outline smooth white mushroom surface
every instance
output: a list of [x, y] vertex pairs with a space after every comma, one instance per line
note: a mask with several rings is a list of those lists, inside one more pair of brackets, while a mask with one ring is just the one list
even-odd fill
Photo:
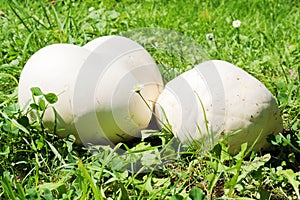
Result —
[[[48, 46], [41, 49], [32, 56], [25, 65], [20, 77], [19, 90], [19, 101], [21, 108], [25, 107], [26, 103], [30, 102], [32, 97], [30, 91], [30, 87], [39, 87], [45, 93], [52, 92], [58, 95], [58, 102], [53, 105], [57, 112], [57, 134], [64, 137], [69, 134], [74, 134], [77, 138], [77, 142], [88, 144], [114, 143], [120, 141], [125, 141], [140, 134], [140, 131], [148, 126], [152, 116], [152, 107], [163, 87], [163, 81], [155, 62], [146, 50], [141, 46], [130, 39], [118, 36], [107, 36], [105, 37], [96, 39], [88, 43], [82, 47], [66, 44], [57, 44]], [[48, 109], [43, 120], [50, 129], [53, 128], [54, 120], [54, 114], [52, 109]]]
[[[95, 141], [102, 141], [106, 138], [113, 142], [123, 141], [139, 135], [141, 130], [147, 127], [151, 119], [154, 104], [163, 88], [163, 83], [161, 75], [155, 62], [147, 51], [139, 44], [127, 38], [116, 36], [106, 36], [87, 43], [83, 48], [87, 49], [93, 52], [81, 68], [81, 72], [77, 79], [76, 85], [77, 91], [84, 90], [86, 95], [85, 99], [80, 99], [80, 93], [75, 92], [74, 105], [74, 111], [77, 131], [85, 133], [80, 135], [84, 143], [91, 143]], [[95, 127], [90, 124], [94, 124], [98, 126], [97, 130], [99, 134], [95, 138], [95, 134], [85, 134], [93, 131], [88, 127]], [[93, 110], [93, 112], [86, 112], [86, 110]]]
[[183, 143], [190, 144], [197, 142], [201, 142], [207, 144], [222, 137], [227, 137], [231, 155], [237, 153], [240, 149], [241, 144], [246, 143], [250, 146], [257, 140], [253, 149], [255, 151], [268, 147], [267, 137], [271, 134], [278, 134], [282, 129], [282, 121], [279, 109], [275, 99], [271, 93], [260, 81], [241, 69], [227, 62], [218, 60], [214, 60], [205, 62], [186, 72], [167, 83], [165, 88], [158, 98], [156, 105], [156, 114], [159, 119], [161, 126], [167, 125], [171, 126], [173, 134]]
[[[57, 116], [58, 134], [63, 137], [67, 136], [69, 134], [76, 134], [76, 132], [72, 107], [73, 90], [76, 77], [80, 69], [80, 67], [90, 53], [90, 51], [75, 45], [67, 44], [52, 44], [41, 49], [31, 56], [25, 65], [21, 73], [18, 88], [18, 100], [21, 108], [25, 110], [29, 103], [32, 103], [32, 95], [30, 89], [33, 87], [39, 87], [43, 93], [54, 93], [58, 95], [59, 101], [53, 105], [57, 112]], [[45, 125], [52, 130], [54, 127], [55, 116], [52, 108], [48, 108], [43, 118]], [[32, 111], [31, 115], [36, 116]]]

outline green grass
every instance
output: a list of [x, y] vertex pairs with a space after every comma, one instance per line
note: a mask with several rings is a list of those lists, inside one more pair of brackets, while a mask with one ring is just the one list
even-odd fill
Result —
[[[299, 44], [300, 38], [300, 7], [297, 1], [290, 0], [246, 1], [174, 1], [140, 1], [126, 0], [114, 1], [106, 0], [99, 2], [91, 0], [83, 1], [63, 0], [45, 1], [13, 1], [0, 0], [0, 108], [0, 199], [103, 199], [169, 199], [231, 199], [299, 199], [300, 169], [300, 48]], [[263, 82], [276, 98], [279, 105], [284, 123], [284, 132], [270, 139], [272, 146], [268, 152], [250, 153], [243, 145], [241, 152], [233, 157], [227, 154], [227, 148], [224, 142], [220, 142], [210, 151], [202, 152], [198, 149], [187, 149], [178, 156], [174, 140], [165, 130], [151, 138], [131, 145], [119, 144], [113, 149], [106, 147], [97, 147], [101, 150], [92, 154], [84, 148], [73, 144], [74, 138], [59, 139], [55, 134], [45, 131], [39, 122], [29, 123], [26, 117], [22, 115], [17, 103], [17, 85], [22, 68], [31, 55], [44, 46], [55, 43], [68, 43], [83, 45], [95, 38], [112, 34], [126, 35], [142, 43], [158, 64], [166, 81], [187, 70], [200, 61], [210, 59], [219, 59], [228, 61], [242, 68]], [[165, 36], [170, 30], [176, 37], [156, 37], [145, 42], [133, 32], [151, 36], [147, 30], [160, 29]], [[176, 41], [177, 36], [184, 44], [175, 43], [175, 49], [170, 49], [168, 39]], [[234, 19], [239, 19], [242, 23], [238, 30], [231, 26]], [[118, 148], [128, 148], [128, 153], [120, 156], [117, 152]], [[206, 41], [207, 33], [214, 33], [215, 41]], [[147, 162], [148, 155], [154, 156], [151, 163]]]

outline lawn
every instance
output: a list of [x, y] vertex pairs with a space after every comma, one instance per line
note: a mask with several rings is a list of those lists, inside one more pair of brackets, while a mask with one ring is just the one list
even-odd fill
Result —
[[[174, 200], [185, 199], [201, 200], [206, 199], [300, 199], [300, 42], [300, 3], [295, 0], [244, 0], [238, 1], [172, 0], [168, 1], [110, 0], [97, 1], [91, 0], [64, 0], [32, 1], [0, 0], [0, 138], [0, 199], [170, 199]], [[136, 41], [145, 47], [157, 63], [165, 82], [192, 68], [195, 64], [212, 59], [225, 60], [243, 69], [265, 84], [275, 97], [282, 113], [284, 129], [280, 134], [269, 138], [271, 145], [269, 150], [262, 152], [249, 152], [243, 148], [237, 156], [229, 156], [226, 141], [218, 141], [212, 149], [196, 146], [182, 149], [168, 129], [156, 132], [150, 137], [146, 137], [147, 133], [143, 133], [144, 137], [127, 144], [120, 143], [113, 147], [97, 146], [92, 150], [74, 144], [74, 137], [60, 138], [46, 129], [40, 121], [29, 122], [26, 113], [18, 106], [18, 82], [22, 69], [31, 55], [43, 47], [56, 43], [69, 43], [81, 46], [94, 39], [106, 35], [122, 35]], [[239, 20], [242, 24], [237, 28], [233, 26], [234, 20]], [[119, 149], [127, 151], [121, 154]]]

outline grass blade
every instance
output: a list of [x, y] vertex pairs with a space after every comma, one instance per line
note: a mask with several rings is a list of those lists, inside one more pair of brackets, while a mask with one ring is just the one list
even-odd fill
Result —
[[103, 200], [103, 198], [98, 187], [95, 184], [92, 178], [87, 170], [84, 166], [81, 160], [79, 160], [78, 166], [79, 170], [83, 173], [84, 177], [87, 179], [90, 186], [93, 192], [93, 195], [96, 200]]

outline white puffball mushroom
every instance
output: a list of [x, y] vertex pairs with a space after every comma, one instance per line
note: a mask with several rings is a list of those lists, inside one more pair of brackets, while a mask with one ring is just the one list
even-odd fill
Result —
[[[73, 89], [77, 74], [86, 58], [90, 53], [90, 51], [75, 45], [67, 44], [52, 44], [41, 49], [31, 56], [25, 65], [21, 73], [18, 88], [18, 100], [21, 108], [26, 109], [25, 107], [32, 102], [32, 95], [30, 89], [33, 87], [39, 87], [43, 93], [53, 93], [58, 95], [58, 102], [53, 105], [57, 112], [57, 123], [58, 135], [64, 137], [71, 133], [76, 135], [76, 130], [74, 124], [72, 107]], [[55, 115], [52, 108], [46, 110], [43, 120], [46, 126], [51, 129], [54, 129]], [[34, 113], [31, 113], [34, 117]]]
[[227, 62], [218, 60], [214, 60], [205, 62], [184, 73], [167, 83], [165, 88], [158, 98], [156, 105], [156, 114], [162, 126], [169, 124], [175, 136], [184, 144], [189, 144], [202, 141], [206, 144], [215, 139], [217, 140], [223, 137], [228, 137], [229, 150], [231, 154], [237, 153], [240, 149], [241, 144], [246, 143], [249, 147], [258, 139], [254, 146], [253, 150], [257, 151], [268, 147], [267, 137], [271, 134], [278, 134], [282, 129], [282, 121], [279, 109], [275, 99], [271, 93], [260, 81], [241, 69]]
[[[30, 87], [38, 87], [45, 93], [51, 92], [58, 95], [58, 101], [53, 106], [57, 112], [57, 134], [63, 137], [69, 134], [73, 134], [77, 137], [77, 142], [85, 144], [105, 144], [128, 140], [139, 135], [141, 130], [146, 128], [150, 122], [152, 115], [152, 110], [155, 102], [163, 87], [163, 81], [156, 64], [148, 52], [141, 46], [130, 39], [118, 36], [105, 36], [94, 40], [81, 47], [73, 45], [63, 44], [50, 45], [41, 49], [32, 56], [25, 65], [20, 77], [19, 88], [19, 102], [22, 109], [31, 99]], [[52, 109], [48, 109], [43, 119], [46, 125], [51, 129], [54, 123], [54, 114]], [[139, 87], [139, 91], [135, 90]]]
[[[90, 89], [89, 85], [93, 87], [94, 102], [89, 102], [88, 98], [83, 101], [77, 101], [74, 108], [76, 121], [90, 121], [90, 113], [86, 113], [82, 108], [91, 106], [96, 109], [96, 115], [99, 123], [97, 138], [92, 134], [79, 135], [85, 143], [92, 143], [95, 141], [104, 141], [106, 136], [110, 141], [115, 142], [123, 141], [139, 135], [141, 130], [146, 128], [149, 124], [152, 117], [152, 112], [154, 104], [163, 88], [163, 83], [161, 75], [155, 62], [148, 52], [139, 44], [127, 38], [119, 36], [104, 36], [88, 43], [82, 47], [93, 52], [82, 67], [82, 73], [78, 79], [82, 79], [82, 82], [78, 81], [77, 85], [85, 85], [86, 89]], [[76, 123], [77, 129], [81, 132], [88, 129], [89, 123]], [[89, 76], [94, 77], [90, 83], [84, 77], [84, 72]], [[91, 65], [98, 69], [89, 73], [83, 71], [86, 69], [92, 69]], [[97, 82], [92, 82], [95, 78]], [[92, 108], [88, 108], [90, 111]]]

